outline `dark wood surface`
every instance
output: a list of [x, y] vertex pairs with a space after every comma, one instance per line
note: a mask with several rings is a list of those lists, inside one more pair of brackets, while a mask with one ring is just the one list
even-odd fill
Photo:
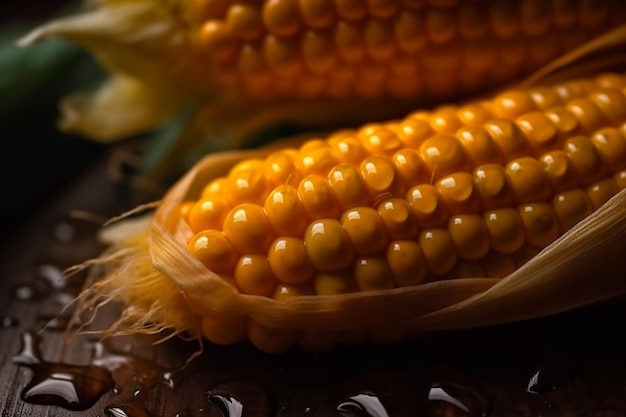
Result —
[[80, 289], [81, 276], [69, 281], [60, 281], [60, 270], [98, 254], [102, 247], [95, 238], [100, 222], [150, 197], [130, 192], [105, 175], [120, 149], [103, 152], [89, 167], [77, 169], [74, 180], [60, 185], [53, 200], [22, 222], [15, 232], [4, 236], [0, 264], [0, 416], [113, 417], [237, 416], [250, 417], [281, 416], [362, 416], [383, 417], [425, 416], [542, 416], [611, 417], [626, 416], [626, 344], [623, 340], [626, 303], [617, 301], [539, 320], [435, 336], [391, 346], [358, 346], [318, 354], [296, 351], [280, 356], [263, 355], [247, 345], [226, 348], [204, 345], [204, 353], [184, 368], [182, 364], [198, 347], [195, 343], [174, 340], [155, 346], [146, 338], [127, 338], [101, 342], [93, 335], [68, 338], [74, 332], [66, 327], [71, 301]]

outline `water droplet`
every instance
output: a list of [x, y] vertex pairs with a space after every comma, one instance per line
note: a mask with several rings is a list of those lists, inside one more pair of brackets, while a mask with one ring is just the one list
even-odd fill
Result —
[[72, 411], [82, 411], [90, 408], [107, 392], [114, 387], [112, 376], [107, 369], [95, 366], [79, 366], [47, 362], [42, 359], [38, 346], [39, 340], [29, 333], [24, 333], [22, 340], [22, 349], [13, 359], [14, 363], [30, 368], [33, 372], [32, 379], [21, 392], [21, 397], [23, 401], [34, 404], [59, 406]]
[[151, 415], [148, 411], [142, 404], [134, 402], [129, 402], [129, 403], [107, 406], [104, 411], [107, 416], [112, 417], [150, 417]]
[[19, 321], [15, 318], [11, 316], [3, 315], [1, 316], [0, 317], [0, 327], [3, 328], [13, 328], [18, 326], [19, 325]]
[[350, 397], [339, 404], [336, 409], [343, 417], [389, 417], [389, 414], [380, 400], [374, 393], [361, 393]]
[[432, 416], [474, 416], [478, 417], [485, 416], [489, 413], [490, 405], [488, 401], [483, 395], [472, 389], [458, 384], [448, 383], [432, 383], [428, 395], [430, 414]]
[[48, 264], [43, 264], [38, 267], [38, 275], [49, 284], [53, 288], [57, 289], [61, 289], [66, 285], [66, 280], [62, 269], [54, 265]]
[[209, 393], [209, 399], [212, 404], [217, 407], [224, 417], [243, 417], [243, 404], [233, 397], [229, 395], [221, 394], [213, 394]]

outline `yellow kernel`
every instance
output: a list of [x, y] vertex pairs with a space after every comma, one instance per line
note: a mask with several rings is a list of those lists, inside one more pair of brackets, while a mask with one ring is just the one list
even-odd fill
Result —
[[268, 156], [264, 162], [263, 172], [265, 177], [272, 187], [276, 187], [287, 184], [292, 185], [298, 185], [301, 179], [301, 175], [295, 163], [295, 159], [297, 152], [293, 150], [285, 150], [283, 151], [275, 152]]
[[223, 233], [217, 230], [205, 230], [195, 235], [187, 244], [187, 250], [211, 271], [217, 273], [232, 273], [238, 260], [239, 256], [236, 250]]
[[329, 143], [333, 157], [340, 163], [351, 164], [357, 166], [368, 156], [362, 143], [353, 135], [343, 137], [333, 138], [329, 138]]
[[599, 75], [595, 77], [595, 82], [599, 87], [603, 88], [620, 89], [624, 87], [624, 77], [620, 73], [612, 72], [607, 72]]
[[418, 231], [418, 226], [416, 217], [410, 205], [405, 199], [399, 198], [392, 198], [379, 204], [377, 208], [378, 214], [387, 232], [392, 239], [399, 240], [411, 239], [415, 237]]
[[338, 15], [342, 18], [348, 20], [359, 20], [365, 17], [367, 13], [367, 3], [362, 0], [334, 0], [335, 5]]
[[466, 172], [457, 172], [443, 178], [436, 183], [436, 187], [442, 201], [450, 214], [477, 213], [480, 208], [480, 203], [477, 192], [474, 187], [474, 179], [472, 175]]
[[[482, 127], [489, 119], [493, 118], [493, 114], [485, 107], [475, 103], [470, 103], [460, 107], [457, 112], [457, 116], [463, 126], [476, 128], [477, 127]], [[461, 131], [457, 131], [457, 137], [461, 136]], [[474, 132], [477, 130], [469, 129], [470, 132]]]
[[553, 122], [557, 129], [559, 133], [560, 137], [568, 137], [575, 133], [579, 130], [580, 126], [576, 117], [570, 112], [563, 108], [555, 108], [545, 112], [546, 116]]
[[580, 189], [575, 189], [561, 193], [554, 196], [552, 203], [559, 222], [560, 232], [562, 234], [589, 215], [592, 212], [593, 208], [586, 193]]
[[281, 237], [274, 241], [269, 250], [267, 260], [274, 275], [280, 282], [287, 284], [302, 284], [307, 282], [312, 278], [314, 271], [313, 267], [308, 257], [304, 243], [301, 239], [292, 237]]
[[265, 26], [270, 33], [280, 36], [292, 36], [299, 32], [302, 27], [301, 17], [298, 2], [298, 0], [270, 0], [264, 2], [262, 15]]
[[626, 186], [626, 170], [622, 170], [613, 175], [612, 177], [617, 186], [619, 190], [623, 190]]
[[235, 54], [237, 45], [234, 37], [227, 26], [223, 21], [211, 20], [204, 23], [199, 32], [198, 42], [202, 52], [208, 56], [213, 60], [220, 62], [225, 62], [232, 58]]
[[178, 218], [188, 223], [189, 223], [190, 214], [192, 209], [196, 202], [194, 201], [185, 201], [180, 204], [180, 205], [178, 209]]
[[422, 231], [419, 235], [418, 241], [422, 251], [428, 272], [433, 275], [442, 275], [450, 271], [456, 263], [458, 258], [456, 249], [451, 236], [447, 229], [430, 229]]
[[429, 119], [429, 122], [434, 131], [438, 133], [442, 133], [455, 134], [462, 125], [457, 115], [457, 108], [450, 106], [443, 106], [438, 108], [434, 111]]
[[229, 189], [229, 181], [227, 177], [220, 177], [214, 180], [213, 180], [203, 188], [201, 198], [212, 198], [216, 197], [223, 198], [227, 196]]
[[237, 286], [243, 293], [261, 296], [272, 296], [277, 283], [265, 255], [244, 255], [239, 260], [235, 269], [234, 276]]
[[529, 93], [535, 104], [537, 108], [543, 111], [551, 109], [560, 106], [563, 104], [558, 94], [554, 90], [547, 87], [535, 87], [531, 89], [530, 88]]
[[565, 142], [564, 150], [574, 169], [578, 176], [579, 181], [585, 186], [602, 178], [606, 175], [606, 171], [600, 155], [598, 151], [590, 139], [584, 136], [577, 136], [570, 139]]
[[372, 257], [363, 257], [356, 260], [354, 268], [354, 273], [355, 281], [359, 291], [371, 291], [384, 290], [394, 288], [394, 283], [391, 277], [391, 272], [384, 258]]
[[353, 255], [347, 234], [339, 221], [330, 219], [325, 219], [312, 222], [305, 233], [305, 245], [310, 259], [315, 268], [320, 271], [336, 271], [346, 268], [352, 264], [352, 259]]
[[227, 312], [222, 312], [218, 313], [213, 313], [202, 317], [201, 324], [201, 332], [204, 337], [213, 343], [220, 345], [230, 345], [241, 342], [246, 339], [246, 318], [240, 314]]
[[502, 93], [495, 97], [493, 110], [496, 117], [510, 119], [514, 119], [525, 114], [536, 110], [536, 106], [529, 93], [525, 91], [513, 90]]
[[253, 320], [248, 320], [247, 327], [248, 338], [255, 347], [264, 352], [272, 354], [279, 354], [287, 352], [295, 345], [297, 338], [297, 334], [294, 330], [279, 328], [273, 328], [259, 323]]
[[448, 218], [448, 214], [436, 188], [432, 185], [428, 184], [420, 184], [410, 189], [406, 198], [410, 205], [415, 215], [421, 229], [427, 229], [444, 226]]
[[595, 89], [595, 86], [592, 81], [584, 81], [579, 80], [575, 81], [567, 82], [560, 84], [558, 84], [552, 87], [559, 95], [564, 102], [567, 103], [572, 100], [583, 98], [588, 95], [591, 91]]
[[396, 133], [390, 129], [381, 125], [373, 124], [360, 129], [357, 136], [361, 141], [366, 151], [371, 155], [381, 155], [390, 156], [395, 152], [402, 148], [403, 144], [402, 142]]
[[615, 182], [612, 178], [606, 178], [588, 187], [586, 191], [589, 199], [591, 203], [595, 210], [600, 207], [612, 197], [619, 192], [618, 187]]
[[360, 167], [360, 172], [363, 179], [369, 192], [370, 196], [373, 201], [377, 201], [381, 198], [386, 198], [404, 195], [404, 187], [392, 161], [388, 158], [380, 156], [373, 156], [364, 160]]
[[430, 181], [430, 177], [417, 151], [410, 149], [402, 149], [395, 153], [392, 157], [395, 167], [403, 182], [406, 187], [416, 184], [423, 183]]
[[517, 210], [510, 208], [503, 208], [489, 211], [484, 214], [484, 219], [491, 238], [491, 245], [492, 249], [498, 252], [510, 254], [516, 251], [523, 245], [525, 238], [523, 224]]
[[544, 114], [546, 113], [536, 112], [531, 112], [519, 117], [516, 122], [528, 140], [531, 147], [536, 155], [540, 154], [556, 147], [557, 137], [557, 129], [553, 121]]
[[358, 169], [354, 165], [348, 164], [340, 164], [333, 168], [328, 175], [328, 181], [332, 189], [341, 209], [346, 210], [360, 206], [366, 206], [370, 204], [367, 189]]
[[341, 217], [341, 222], [352, 245], [358, 255], [369, 255], [381, 252], [387, 243], [387, 237], [385, 233], [383, 224], [377, 211], [369, 207], [359, 207], [346, 211]]
[[303, 71], [303, 62], [300, 52], [299, 45], [295, 39], [289, 38], [281, 38], [277, 36], [269, 35], [264, 38], [263, 45], [263, 53], [267, 63], [274, 73], [283, 78], [292, 78], [301, 75]]
[[209, 19], [218, 18], [222, 18], [225, 14], [228, 9], [231, 5], [231, 0], [196, 0], [194, 5], [199, 17], [199, 21], [203, 21]]
[[525, 157], [516, 159], [507, 164], [506, 169], [507, 176], [512, 189], [516, 204], [522, 204], [543, 201], [547, 201], [551, 196], [551, 190], [548, 178], [540, 162], [533, 158], [529, 157]]
[[224, 219], [231, 207], [221, 198], [213, 197], [215, 198], [202, 198], [195, 203], [189, 213], [188, 220], [190, 228], [194, 233], [198, 233], [204, 230], [213, 229], [221, 229]]
[[599, 90], [595, 90], [589, 97], [602, 112], [607, 119], [612, 123], [620, 123], [626, 119], [626, 97], [619, 89], [613, 88], [606, 88]]
[[606, 123], [605, 118], [599, 107], [590, 98], [580, 97], [569, 101], [566, 106], [567, 110], [571, 112], [577, 119], [584, 132], [591, 134]]
[[462, 171], [466, 171], [468, 167], [468, 163], [462, 147], [453, 135], [445, 134], [436, 134], [423, 143], [419, 150], [420, 155], [430, 173], [435, 180], [452, 173]]
[[335, 66], [337, 59], [335, 52], [335, 45], [334, 40], [331, 34], [324, 32], [319, 32], [311, 30], [307, 30], [303, 36], [301, 49], [303, 58], [306, 66], [312, 73], [317, 74], [330, 72]]
[[263, 170], [258, 167], [251, 167], [253, 168], [240, 169], [230, 173], [228, 177], [229, 181], [229, 186], [228, 193], [226, 197], [232, 206], [243, 203], [262, 203], [268, 195], [270, 185], [266, 179]]
[[275, 233], [280, 236], [302, 236], [308, 225], [308, 220], [304, 208], [300, 202], [297, 190], [292, 185], [282, 185], [273, 190], [268, 197], [265, 203], [264, 208], [266, 215]]
[[351, 293], [356, 291], [356, 285], [351, 275], [347, 273], [332, 273], [328, 272], [326, 273], [319, 273], [314, 276], [314, 283], [315, 293], [319, 295], [335, 295]]
[[273, 298], [278, 301], [288, 301], [296, 297], [307, 296], [314, 295], [313, 289], [311, 285], [305, 284], [286, 284], [280, 283], [274, 292]]
[[398, 240], [390, 243], [387, 248], [386, 255], [387, 263], [393, 275], [395, 284], [400, 287], [416, 285], [421, 283], [426, 279], [427, 271], [422, 251], [418, 243], [413, 240]]
[[516, 263], [513, 257], [510, 255], [494, 251], [490, 251], [487, 255], [480, 260], [480, 263], [484, 272], [487, 277], [498, 278], [503, 278], [516, 271], [517, 267]]
[[496, 164], [486, 164], [476, 169], [473, 174], [475, 187], [476, 187], [483, 209], [490, 210], [500, 208], [509, 207], [513, 205], [513, 196], [510, 183], [506, 174], [506, 170], [501, 166]]
[[427, 121], [409, 117], [401, 122], [396, 129], [399, 137], [407, 148], [418, 149], [422, 145], [424, 141], [434, 134], [434, 132]]
[[448, 230], [458, 253], [461, 258], [475, 260], [479, 259], [486, 255], [490, 248], [490, 239], [488, 231], [482, 216], [468, 214], [466, 215], [459, 215], [451, 217], [448, 224]]
[[361, 27], [359, 25], [342, 21], [335, 26], [334, 33], [334, 39], [337, 51], [342, 60], [348, 63], [354, 63], [362, 61], [366, 54], [366, 47]]
[[256, 204], [244, 203], [233, 208], [226, 217], [223, 224], [223, 230], [225, 235], [228, 239], [240, 253], [247, 254], [257, 253], [258, 254], [265, 254], [274, 237], [268, 220], [262, 207]]
[[302, 173], [304, 176], [312, 174], [316, 174], [326, 176], [328, 173], [337, 163], [332, 154], [330, 147], [327, 146], [309, 150], [305, 149], [301, 149], [299, 157], [300, 163], [302, 167]]
[[576, 173], [566, 153], [560, 150], [555, 150], [546, 153], [539, 158], [539, 162], [542, 164], [550, 182], [552, 189], [556, 192], [558, 192], [570, 189], [578, 185]]
[[299, 2], [301, 14], [304, 21], [309, 27], [316, 29], [322, 29], [331, 25], [335, 18], [335, 12], [333, 0], [321, 0], [313, 2], [312, 1], [300, 0]]
[[518, 209], [526, 234], [526, 238], [527, 242], [539, 248], [543, 248], [558, 238], [559, 234], [559, 227], [555, 212], [550, 204], [546, 203], [535, 203], [521, 206]]
[[228, 10], [226, 18], [226, 24], [230, 32], [239, 38], [244, 41], [253, 41], [259, 38], [263, 33], [263, 22], [261, 12], [258, 7], [248, 4], [233, 4]]
[[494, 119], [484, 125], [484, 127], [497, 145], [507, 161], [516, 158], [529, 155], [530, 153], [527, 142], [520, 128], [513, 122], [507, 119]]
[[340, 209], [335, 199], [333, 191], [326, 178], [319, 175], [309, 175], [302, 180], [298, 187], [298, 195], [302, 205], [309, 219], [314, 220], [324, 218], [338, 218], [340, 214]]
[[486, 130], [481, 127], [466, 126], [458, 130], [456, 136], [472, 163], [476, 167], [484, 164], [495, 163], [503, 163], [504, 160], [495, 141], [491, 137]]
[[427, 39], [426, 30], [423, 17], [419, 14], [408, 10], [403, 10], [397, 17], [394, 23], [394, 30], [396, 39], [399, 47], [403, 52], [411, 54], [415, 53], [422, 49], [426, 45]]
[[625, 168], [626, 168], [626, 138], [617, 128], [609, 127], [595, 132], [591, 138], [592, 143], [604, 160], [610, 173], [614, 173]]

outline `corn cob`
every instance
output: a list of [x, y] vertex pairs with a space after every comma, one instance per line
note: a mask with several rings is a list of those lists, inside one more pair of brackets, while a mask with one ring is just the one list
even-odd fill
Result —
[[[419, 99], [422, 105], [482, 92], [534, 71], [563, 53], [625, 21], [624, 4], [617, 0], [578, 2], [529, 0], [459, 1], [372, 1], [324, 0], [318, 1], [272, 0], [245, 2], [226, 0], [172, 1], [166, 2], [100, 1], [97, 9], [89, 14], [46, 25], [25, 39], [24, 44], [43, 37], [58, 36], [77, 43], [94, 52], [107, 68], [118, 75], [94, 100], [68, 100], [65, 105], [67, 116], [61, 126], [92, 137], [103, 139], [119, 138], [157, 124], [184, 102], [209, 102], [218, 108], [228, 103], [228, 111], [255, 103], [330, 100]], [[112, 114], [119, 118], [120, 122], [111, 121]]]
[[[245, 160], [232, 167], [227, 175], [209, 181], [196, 199], [183, 202], [175, 213], [191, 230], [186, 248], [193, 256], [243, 293], [282, 301], [305, 295], [335, 295], [393, 289], [436, 281], [477, 277], [506, 277], [626, 186], [626, 77], [613, 73], [553, 86], [503, 92], [493, 99], [414, 113], [401, 120], [336, 132], [328, 137], [310, 140], [299, 147], [278, 150], [263, 158]], [[218, 343], [233, 343], [247, 337], [263, 351], [282, 351], [296, 343], [296, 333], [269, 328], [237, 314], [216, 314], [194, 304], [190, 294], [192, 308], [202, 316], [203, 337]]]

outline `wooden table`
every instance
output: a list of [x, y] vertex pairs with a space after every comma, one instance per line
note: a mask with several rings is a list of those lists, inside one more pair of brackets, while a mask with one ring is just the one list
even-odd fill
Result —
[[154, 347], [147, 338], [123, 338], [102, 342], [93, 334], [68, 339], [68, 313], [62, 311], [80, 290], [81, 278], [65, 281], [60, 276], [64, 268], [98, 254], [102, 248], [95, 238], [99, 222], [143, 200], [112, 182], [105, 174], [116, 150], [106, 150], [91, 166], [76, 173], [76, 179], [60, 188], [53, 202], [5, 235], [0, 260], [0, 384], [0, 416], [89, 416], [138, 417], [229, 416], [233, 417], [298, 416], [400, 417], [409, 416], [496, 416], [510, 417], [541, 416], [611, 417], [626, 416], [626, 344], [623, 339], [626, 304], [621, 300], [540, 320], [424, 338], [398, 345], [341, 348], [335, 351], [315, 354], [297, 351], [281, 356], [263, 355], [247, 345], [226, 348], [205, 345], [203, 354], [186, 367], [180, 366], [198, 348], [195, 343], [175, 340]]

